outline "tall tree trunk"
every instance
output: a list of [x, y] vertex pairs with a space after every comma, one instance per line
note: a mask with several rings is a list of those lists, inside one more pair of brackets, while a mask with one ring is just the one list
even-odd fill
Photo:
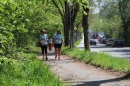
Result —
[[63, 26], [64, 24], [64, 36], [65, 42], [64, 40], [65, 46], [69, 46], [69, 33], [68, 35], [69, 31], [69, 14], [68, 16], [69, 12], [69, 7], [67, 1], [63, 2], [65, 3], [65, 8], [64, 21]]
[[64, 25], [64, 42], [65, 46], [69, 46], [69, 33], [68, 35], [69, 31], [69, 28], [67, 24], [66, 23], [68, 22], [65, 22]]
[[124, 27], [123, 31], [123, 35], [125, 46], [130, 46], [129, 41], [129, 36], [128, 38], [129, 32], [128, 34], [129, 30], [128, 32], [128, 26], [126, 24], [122, 27]]
[[130, 28], [130, 19], [128, 15], [130, 14], [128, 14], [129, 12], [129, 0], [119, 0], [119, 10], [122, 22], [123, 30], [123, 36], [125, 44], [125, 46], [130, 46], [130, 40], [129, 38], [130, 34], [129, 36]]
[[[73, 37], [74, 33], [73, 32], [74, 28], [74, 24], [77, 13], [79, 10], [79, 4], [78, 3], [73, 5], [73, 6], [70, 10], [70, 7], [68, 6], [70, 6], [68, 2], [66, 1], [64, 1], [64, 7], [62, 4], [60, 0], [59, 0], [61, 7], [62, 5], [62, 11], [61, 9], [58, 4], [57, 4], [55, 0], [52, 0], [53, 4], [55, 5], [59, 12], [62, 18], [62, 22], [64, 27], [64, 40], [65, 46], [69, 46], [70, 39], [71, 41], [72, 39], [72, 44], [71, 42], [72, 46], [71, 44], [72, 48], [74, 47]], [[71, 29], [71, 35], [68, 33], [70, 33], [69, 30], [70, 32], [70, 27]], [[69, 37], [71, 36], [71, 39]], [[70, 21], [71, 19], [71, 23]]]
[[83, 12], [82, 24], [84, 33], [84, 50], [90, 50], [89, 43], [90, 45], [89, 41], [88, 34], [89, 32], [88, 31], [89, 23], [88, 25], [88, 20], [89, 8], [82, 7], [84, 8], [82, 9], [88, 14], [84, 14]]
[[74, 25], [75, 19], [79, 10], [79, 4], [77, 2], [74, 6], [74, 8], [71, 8], [70, 14], [71, 13], [70, 17], [71, 23], [70, 21], [71, 27], [70, 26], [71, 32], [71, 36], [70, 34], [71, 37], [72, 45], [71, 45], [73, 49], [74, 47]]

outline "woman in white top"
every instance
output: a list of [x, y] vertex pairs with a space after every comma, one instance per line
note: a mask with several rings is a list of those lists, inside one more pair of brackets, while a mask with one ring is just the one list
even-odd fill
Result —
[[63, 41], [62, 38], [61, 31], [59, 30], [56, 31], [58, 32], [54, 35], [53, 40], [53, 42], [52, 42], [54, 46], [55, 50], [55, 58], [56, 60], [58, 56], [59, 61], [60, 59], [61, 49]]
[[40, 36], [41, 50], [42, 48], [43, 61], [44, 59], [44, 53], [46, 57], [45, 61], [46, 60], [48, 60], [47, 55], [47, 48], [48, 42], [47, 44], [48, 38], [47, 34], [45, 34], [45, 30], [42, 30], [42, 34]]

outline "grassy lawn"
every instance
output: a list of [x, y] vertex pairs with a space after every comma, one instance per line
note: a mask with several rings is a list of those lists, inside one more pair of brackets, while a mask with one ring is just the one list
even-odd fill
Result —
[[37, 57], [37, 53], [39, 52], [35, 51], [34, 52], [35, 48], [34, 50], [22, 50], [25, 52], [18, 52], [17, 55], [17, 59], [16, 57], [14, 58], [10, 58], [2, 57], [1, 55], [0, 60], [0, 86], [65, 86], [65, 83], [61, 82], [59, 78], [54, 75], [49, 69], [48, 65], [44, 64], [43, 61], [38, 60]]

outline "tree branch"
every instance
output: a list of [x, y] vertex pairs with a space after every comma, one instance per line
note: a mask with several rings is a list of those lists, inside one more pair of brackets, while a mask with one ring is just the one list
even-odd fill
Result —
[[65, 12], [64, 7], [61, 1], [62, 0], [59, 0], [60, 3], [63, 10], [63, 15]]
[[77, 14], [79, 10], [79, 4], [77, 3], [76, 2], [75, 7], [73, 10], [74, 11], [73, 14], [73, 22], [74, 22]]
[[56, 0], [52, 0], [52, 1], [58, 10], [61, 16], [63, 17], [63, 15], [59, 7], [55, 1]]

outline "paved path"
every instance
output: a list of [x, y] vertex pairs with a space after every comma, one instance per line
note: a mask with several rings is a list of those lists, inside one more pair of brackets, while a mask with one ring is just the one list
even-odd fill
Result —
[[[71, 57], [65, 55], [61, 55], [61, 60], [56, 60], [55, 61], [53, 52], [47, 52], [49, 53], [48, 55], [48, 59], [49, 57], [48, 61], [43, 61], [46, 63], [49, 65], [50, 65], [50, 69], [63, 81], [67, 83], [67, 86], [70, 84], [70, 85], [75, 86], [130, 86], [130, 81], [126, 80], [123, 80], [122, 78], [123, 74], [119, 76], [115, 76], [110, 74], [110, 72], [105, 72], [99, 68], [94, 68], [96, 67], [83, 63], [85, 62], [81, 62], [78, 60], [74, 59]], [[40, 61], [42, 58], [41, 52], [38, 57], [39, 57]]]

